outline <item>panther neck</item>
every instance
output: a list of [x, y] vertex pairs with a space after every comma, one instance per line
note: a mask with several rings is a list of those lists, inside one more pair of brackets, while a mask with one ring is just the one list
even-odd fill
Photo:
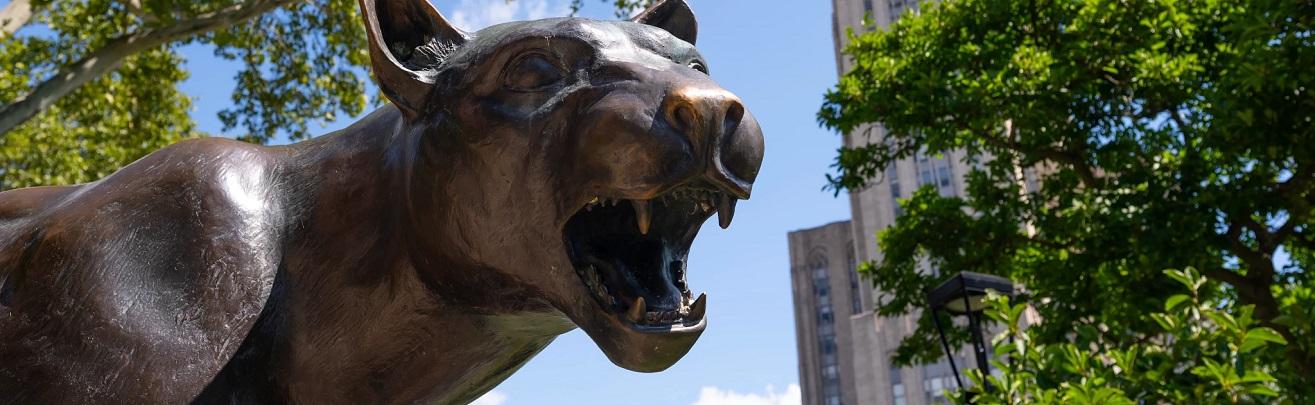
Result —
[[[554, 311], [531, 308], [505, 312], [480, 305], [489, 296], [509, 302], [534, 302], [524, 297], [509, 299], [498, 295], [499, 290], [519, 297], [522, 293], [496, 289], [469, 289], [439, 277], [476, 274], [484, 270], [466, 261], [453, 259], [452, 253], [416, 245], [417, 235], [426, 229], [442, 243], [458, 244], [450, 227], [421, 217], [452, 215], [451, 210], [414, 210], [415, 182], [447, 188], [446, 180], [421, 175], [439, 172], [432, 165], [459, 158], [419, 148], [426, 134], [408, 126], [394, 108], [386, 107], [345, 131], [310, 142], [296, 152], [288, 182], [292, 201], [301, 201], [300, 223], [310, 224], [290, 232], [279, 291], [271, 299], [270, 313], [262, 315], [261, 328], [271, 335], [250, 343], [254, 352], [267, 345], [270, 358], [256, 362], [262, 367], [271, 364], [283, 374], [275, 390], [308, 403], [381, 403], [388, 399], [408, 398], [412, 401], [442, 397], [444, 403], [470, 399], [495, 385], [572, 325]], [[430, 201], [426, 204], [458, 204], [457, 200]]]

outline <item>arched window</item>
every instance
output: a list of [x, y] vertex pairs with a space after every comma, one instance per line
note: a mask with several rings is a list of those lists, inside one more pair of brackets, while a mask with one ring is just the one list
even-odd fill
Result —
[[[855, 258], [854, 251], [851, 249], [847, 251], [847, 266], [848, 270], [851, 304], [851, 315], [859, 314], [863, 312], [860, 293], [860, 278], [857, 272], [857, 266]], [[853, 246], [852, 241], [846, 243], [846, 246]]]
[[812, 282], [816, 308], [817, 335], [819, 344], [818, 348], [821, 361], [821, 370], [824, 395], [828, 404], [840, 405], [840, 379], [838, 361], [838, 354], [835, 349], [836, 345], [835, 317], [832, 302], [832, 297], [829, 276], [829, 263], [824, 249], [818, 248], [810, 253], [808, 264], [812, 274]]

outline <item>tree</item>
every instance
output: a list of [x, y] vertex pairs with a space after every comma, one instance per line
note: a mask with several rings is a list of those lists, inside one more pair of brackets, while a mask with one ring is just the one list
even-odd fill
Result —
[[[1306, 269], [1314, 260], [1315, 232], [1310, 223], [1315, 197], [1315, 85], [1315, 2], [1288, 0], [949, 0], [902, 19], [887, 29], [854, 37], [846, 51], [856, 64], [826, 96], [818, 121], [832, 129], [849, 132], [872, 122], [885, 127], [885, 138], [839, 152], [830, 184], [836, 190], [856, 191], [878, 181], [886, 164], [922, 151], [936, 155], [963, 148], [977, 168], [967, 175], [967, 196], [946, 198], [926, 187], [901, 203], [906, 213], [878, 237], [883, 257], [860, 268], [889, 298], [876, 308], [881, 315], [909, 314], [924, 307], [923, 293], [941, 278], [917, 271], [920, 260], [931, 263], [946, 275], [968, 270], [1005, 275], [1027, 286], [1044, 321], [1029, 332], [1042, 344], [1066, 342], [1075, 331], [1096, 327], [1114, 348], [1164, 338], [1166, 332], [1152, 317], [1167, 297], [1184, 292], [1183, 287], [1159, 275], [1162, 268], [1195, 268], [1219, 287], [1203, 292], [1207, 299], [1241, 304], [1229, 308], [1235, 318], [1247, 307], [1259, 325], [1276, 331], [1288, 344], [1260, 347], [1253, 359], [1274, 370], [1283, 396], [1308, 399], [1315, 395], [1315, 294]], [[923, 312], [919, 330], [903, 341], [894, 359], [902, 363], [933, 361], [941, 355], [927, 310]], [[1024, 190], [1019, 173], [1038, 175], [1042, 187]], [[1292, 255], [1289, 263], [1275, 262], [1284, 253]]]
[[10, 68], [0, 72], [0, 157], [0, 189], [37, 185], [64, 184], [94, 180], [151, 151], [186, 137], [198, 136], [188, 112], [190, 100], [177, 86], [188, 77], [177, 48], [195, 43], [213, 46], [218, 56], [243, 62], [232, 107], [220, 114], [227, 130], [240, 127], [248, 133], [242, 138], [261, 143], [282, 132], [294, 140], [308, 135], [307, 122], [336, 113], [359, 114], [365, 107], [363, 67], [366, 62], [364, 39], [354, 0], [278, 1], [274, 0], [176, 1], [30, 0], [29, 17], [17, 26], [30, 26], [35, 33], [0, 33], [0, 61]]
[[[368, 57], [356, 0], [13, 0], [0, 11], [0, 60], [6, 68], [0, 74], [0, 190], [37, 185], [67, 184], [94, 180], [147, 153], [184, 138], [199, 135], [188, 113], [190, 100], [177, 86], [188, 77], [178, 50], [184, 45], [199, 44], [213, 47], [217, 56], [242, 63], [230, 107], [219, 114], [225, 131], [237, 129], [246, 133], [239, 138], [261, 144], [281, 135], [295, 141], [310, 136], [310, 122], [333, 119], [339, 114], [358, 115], [366, 108], [365, 79]], [[650, 0], [608, 0], [621, 13], [632, 13]], [[583, 5], [581, 0], [572, 0], [575, 11]]]

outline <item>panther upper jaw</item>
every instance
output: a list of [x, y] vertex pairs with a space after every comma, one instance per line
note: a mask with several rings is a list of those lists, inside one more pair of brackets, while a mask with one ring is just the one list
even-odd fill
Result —
[[694, 298], [687, 285], [685, 275], [688, 250], [701, 225], [715, 212], [720, 216], [720, 225], [724, 228], [730, 224], [736, 202], [735, 198], [706, 182], [692, 181], [673, 188], [649, 200], [618, 199], [594, 197], [568, 220], [563, 232], [572, 263], [591, 299], [613, 327], [647, 335], [680, 335], [701, 333], [706, 324], [706, 294]]

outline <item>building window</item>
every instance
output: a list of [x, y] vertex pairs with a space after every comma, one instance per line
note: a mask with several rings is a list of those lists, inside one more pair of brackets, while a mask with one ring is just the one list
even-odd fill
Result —
[[949, 157], [943, 156], [936, 158], [929, 157], [924, 151], [920, 151], [915, 154], [915, 165], [918, 171], [918, 176], [917, 178], [919, 187], [929, 185], [936, 187], [939, 192], [942, 196], [951, 197], [957, 195], [953, 183], [954, 172]]
[[816, 253], [811, 261], [814, 297], [816, 302], [817, 330], [819, 345], [818, 349], [821, 355], [821, 369], [823, 384], [824, 396], [826, 403], [840, 404], [840, 381], [837, 350], [835, 340], [835, 318], [831, 300], [827, 259], [820, 253]]
[[890, 369], [890, 379], [892, 387], [892, 402], [896, 405], [905, 405], [907, 401], [906, 389], [902, 381], [901, 370], [893, 365]]
[[951, 389], [954, 383], [951, 369], [946, 361], [943, 360], [937, 363], [928, 365], [924, 367], [924, 379], [923, 384], [927, 402], [933, 404], [939, 404], [948, 403], [945, 394], [946, 390]]
[[[847, 257], [848, 270], [850, 286], [851, 308], [851, 315], [862, 313], [862, 308], [859, 284], [859, 277], [857, 273], [856, 262], [853, 251], [849, 250]], [[852, 241], [846, 245], [852, 247]]]
[[835, 332], [834, 331], [834, 324], [830, 322], [823, 322], [819, 321], [818, 334], [825, 337], [830, 339], [834, 339]]
[[892, 22], [903, 14], [907, 10], [918, 10], [918, 0], [890, 0], [889, 5], [889, 10]]
[[937, 169], [938, 187], [945, 188], [950, 186], [952, 178], [952, 171], [949, 162], [946, 160], [941, 160], [940, 164]]
[[834, 342], [827, 341], [820, 344], [822, 354], [830, 354], [835, 352], [835, 346]]
[[888, 165], [885, 171], [885, 177], [888, 181], [892, 198], [900, 198], [902, 197], [899, 179], [899, 174], [897, 165], [893, 162]]
[[944, 395], [945, 391], [948, 387], [944, 385], [945, 377], [936, 377], [934, 378], [929, 378], [924, 381], [924, 388], [927, 394], [927, 402], [934, 404], [939, 404], [946, 403], [946, 399]]
[[937, 170], [937, 187], [943, 196], [954, 196], [957, 194], [952, 186], [953, 178], [954, 174], [948, 157], [938, 159]]
[[934, 185], [934, 161], [927, 155], [925, 150], [921, 150], [915, 153], [915, 164], [918, 174], [917, 178], [919, 187], [927, 185]]
[[899, 199], [902, 198], [902, 191], [897, 163], [892, 162], [885, 168], [885, 177], [889, 184], [889, 188], [892, 199], [892, 203], [894, 218], [898, 219], [903, 213], [902, 209], [900, 206]]
[[840, 405], [842, 404], [840, 388], [837, 380], [832, 379], [824, 382], [824, 387], [823, 391], [826, 405]]

